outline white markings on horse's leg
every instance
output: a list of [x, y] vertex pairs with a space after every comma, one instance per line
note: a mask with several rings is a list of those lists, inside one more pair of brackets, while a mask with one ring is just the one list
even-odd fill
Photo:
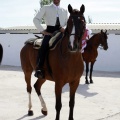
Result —
[[29, 100], [28, 107], [30, 111], [32, 107], [31, 97], [31, 94], [29, 92], [28, 95]]
[[45, 102], [42, 96], [43, 95], [39, 95], [39, 100], [40, 98], [41, 105], [43, 108], [42, 109], [43, 111], [47, 111], [46, 103]]

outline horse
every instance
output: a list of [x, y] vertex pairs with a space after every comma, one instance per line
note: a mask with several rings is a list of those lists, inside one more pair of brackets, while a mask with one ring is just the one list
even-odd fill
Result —
[[3, 56], [3, 48], [1, 44], [0, 45], [0, 64], [1, 64]]
[[[59, 120], [60, 118], [60, 113], [62, 106], [61, 98], [62, 90], [63, 86], [68, 83], [69, 83], [70, 89], [70, 93], [69, 108], [70, 106], [69, 115], [69, 120], [73, 120], [73, 115], [75, 100], [75, 96], [76, 90], [79, 85], [80, 79], [83, 73], [84, 67], [83, 58], [82, 60], [82, 55], [79, 51], [79, 50], [74, 51], [70, 51], [68, 46], [70, 37], [72, 32], [73, 28], [75, 28], [74, 35], [76, 39], [78, 46], [81, 41], [82, 43], [81, 39], [85, 29], [85, 19], [84, 15], [85, 7], [84, 5], [81, 5], [80, 10], [75, 9], [74, 10], [70, 4], [68, 6], [68, 10], [70, 14], [67, 21], [67, 25], [63, 36], [59, 41], [56, 46], [53, 50], [49, 50], [49, 52], [46, 58], [44, 65], [45, 75], [45, 79], [38, 78], [34, 85], [35, 90], [41, 102], [42, 109], [41, 110], [42, 114], [46, 116], [48, 114], [46, 104], [42, 96], [41, 91], [41, 87], [46, 80], [49, 80], [55, 82], [55, 93], [56, 101], [55, 106], [56, 112], [56, 116], [55, 120]], [[36, 69], [37, 64], [36, 61], [38, 52], [39, 51], [33, 48], [33, 44], [25, 44], [21, 50], [20, 54], [21, 64], [22, 69], [24, 73], [25, 79], [27, 86], [27, 90], [29, 98], [29, 105], [28, 116], [33, 115], [33, 110], [30, 109], [32, 108], [31, 95], [32, 90], [31, 83], [31, 76], [32, 72]]]
[[108, 45], [107, 40], [108, 39], [107, 35], [107, 31], [103, 32], [103, 30], [100, 30], [102, 31], [98, 33], [93, 35], [87, 42], [87, 44], [86, 49], [85, 47], [83, 54], [82, 52], [83, 59], [85, 63], [86, 67], [86, 74], [85, 79], [86, 79], [85, 83], [88, 84], [89, 84], [88, 77], [89, 67], [89, 63], [91, 63], [90, 66], [90, 76], [89, 74], [90, 83], [93, 83], [92, 77], [93, 67], [95, 62], [98, 55], [98, 51], [97, 50], [100, 45], [104, 50], [107, 50], [108, 49]]

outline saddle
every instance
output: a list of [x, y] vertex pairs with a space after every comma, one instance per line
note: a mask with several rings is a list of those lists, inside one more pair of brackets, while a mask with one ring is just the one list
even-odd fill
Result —
[[[50, 39], [49, 44], [49, 48], [50, 50], [54, 50], [56, 46], [60, 40], [63, 36], [63, 33], [59, 32], [55, 33], [57, 34], [53, 34], [55, 35]], [[26, 41], [25, 44], [32, 44], [34, 49], [39, 49], [41, 47], [42, 43], [43, 37], [40, 37], [36, 35], [35, 34], [36, 38], [31, 38]]]

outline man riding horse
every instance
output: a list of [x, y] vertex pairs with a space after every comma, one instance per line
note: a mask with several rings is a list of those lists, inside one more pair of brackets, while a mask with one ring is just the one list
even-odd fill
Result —
[[[64, 28], [66, 27], [68, 17], [67, 12], [68, 11], [60, 7], [60, 0], [53, 0], [53, 3], [52, 4], [43, 6], [40, 10], [36, 15], [33, 20], [34, 23], [38, 31], [43, 34], [44, 37], [42, 43], [41, 48], [39, 49], [37, 61], [37, 65], [35, 73], [35, 77], [45, 78], [43, 77], [45, 77], [44, 72], [44, 71], [43, 67], [47, 51], [49, 50], [49, 41], [51, 37], [51, 36], [55, 31], [59, 30], [60, 32], [64, 32]], [[47, 28], [45, 29], [42, 27], [41, 22], [43, 17], [44, 17], [46, 25], [47, 25]]]

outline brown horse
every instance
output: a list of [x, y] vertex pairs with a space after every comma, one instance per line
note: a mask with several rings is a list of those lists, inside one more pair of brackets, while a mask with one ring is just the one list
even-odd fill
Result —
[[[68, 10], [70, 14], [65, 31], [65, 32], [62, 38], [56, 46], [57, 47], [53, 50], [50, 50], [48, 56], [49, 67], [48, 67], [47, 62], [47, 60], [46, 60], [44, 65], [45, 73], [45, 79], [37, 79], [36, 84], [35, 82], [34, 87], [39, 98], [41, 102], [42, 107], [42, 114], [47, 115], [47, 108], [44, 100], [41, 93], [41, 87], [43, 83], [47, 80], [50, 80], [55, 82], [55, 86], [56, 106], [56, 120], [59, 120], [60, 113], [61, 107], [62, 109], [61, 96], [63, 86], [67, 83], [69, 83], [70, 89], [70, 98], [69, 105], [70, 109], [69, 114], [69, 120], [73, 120], [73, 116], [75, 97], [75, 93], [77, 88], [79, 84], [80, 79], [83, 73], [84, 66], [83, 62], [82, 55], [79, 51], [79, 50], [72, 52], [70, 51], [68, 47], [69, 39], [70, 38], [73, 27], [75, 27], [75, 30], [74, 35], [78, 42], [78, 46], [81, 41], [81, 39], [82, 35], [85, 29], [85, 19], [83, 14], [85, 10], [85, 8], [83, 4], [80, 8], [80, 11], [75, 9], [73, 9], [71, 5], [68, 5]], [[22, 49], [20, 55], [21, 61], [21, 65], [25, 76], [25, 80], [27, 84], [27, 90], [29, 97], [29, 108], [28, 115], [33, 115], [33, 111], [31, 110], [32, 106], [31, 99], [31, 89], [32, 91], [31, 82], [31, 75], [34, 70], [35, 70], [36, 66], [36, 61], [38, 52], [39, 51], [34, 49], [32, 44], [26, 44]], [[51, 71], [51, 75], [50, 73], [48, 68], [49, 68], [50, 66]]]
[[91, 63], [90, 68], [90, 74], [89, 79], [90, 77], [90, 83], [93, 83], [92, 77], [93, 67], [95, 62], [98, 55], [98, 51], [97, 50], [99, 46], [102, 46], [104, 50], [107, 50], [108, 49], [107, 38], [108, 38], [107, 35], [107, 31], [105, 32], [104, 33], [101, 29], [101, 32], [94, 35], [87, 41], [87, 45], [85, 49], [84, 48], [84, 53], [82, 54], [84, 62], [85, 62], [86, 66], [86, 74], [85, 79], [86, 79], [85, 83], [88, 84], [89, 84], [88, 79], [89, 65], [89, 63]]
[[3, 56], [3, 48], [1, 44], [0, 45], [0, 64], [1, 64]]

